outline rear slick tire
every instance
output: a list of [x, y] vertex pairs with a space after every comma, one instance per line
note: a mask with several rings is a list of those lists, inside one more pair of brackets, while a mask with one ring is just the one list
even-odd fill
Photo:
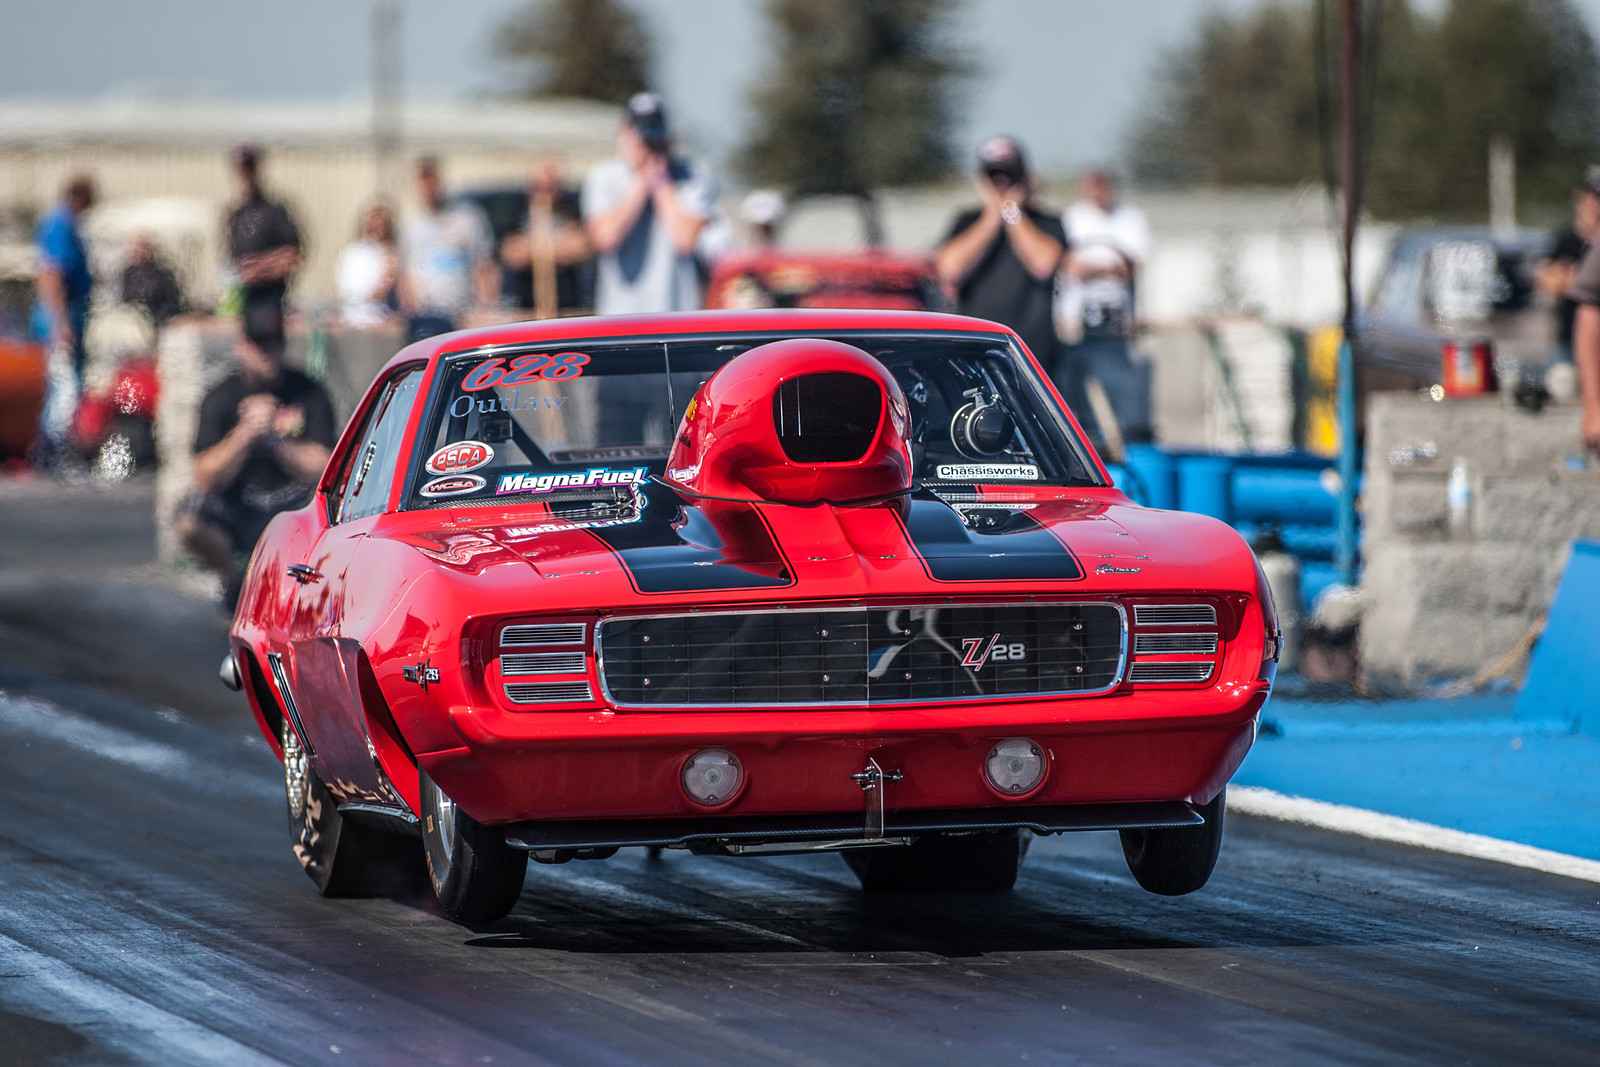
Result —
[[331, 898], [388, 897], [410, 899], [423, 896], [429, 887], [421, 842], [413, 835], [394, 833], [359, 824], [339, 814], [337, 802], [309, 764], [304, 749], [286, 721], [282, 737], [289, 828], [296, 858], [322, 895]]
[[988, 892], [1012, 890], [1030, 838], [1017, 830], [954, 835], [925, 833], [910, 845], [845, 851], [841, 854], [867, 892], [976, 891]]
[[1225, 788], [1207, 804], [1195, 809], [1205, 820], [1204, 825], [1166, 828], [1120, 830], [1120, 836], [1126, 861], [1131, 872], [1142, 888], [1153, 893], [1166, 896], [1178, 896], [1195, 892], [1207, 884], [1219, 855], [1224, 830]]
[[419, 771], [419, 779], [424, 848], [432, 886], [441, 909], [449, 918], [466, 923], [493, 922], [506, 916], [516, 904], [525, 881], [528, 853], [506, 845], [502, 829], [482, 825], [460, 810], [424, 771]]

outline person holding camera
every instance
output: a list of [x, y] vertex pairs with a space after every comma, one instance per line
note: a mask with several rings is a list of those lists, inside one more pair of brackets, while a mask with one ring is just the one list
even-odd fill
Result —
[[1014, 329], [1040, 363], [1048, 368], [1055, 357], [1056, 339], [1052, 314], [1054, 279], [1068, 245], [1058, 213], [1037, 207], [1033, 201], [1034, 187], [1022, 146], [1013, 138], [996, 135], [980, 145], [975, 183], [981, 206], [959, 213], [933, 259], [941, 279], [956, 292], [958, 312], [999, 322]]
[[695, 259], [697, 241], [713, 211], [717, 196], [716, 185], [701, 165], [673, 153], [665, 110], [658, 94], [643, 91], [630, 98], [618, 136], [619, 158], [596, 164], [587, 175], [582, 194], [582, 208], [588, 236], [599, 254], [595, 301], [597, 314], [655, 313], [699, 308], [702, 302], [701, 283]]

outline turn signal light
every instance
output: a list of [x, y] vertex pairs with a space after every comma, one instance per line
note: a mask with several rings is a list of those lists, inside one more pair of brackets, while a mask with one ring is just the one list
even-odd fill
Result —
[[714, 806], [726, 803], [738, 793], [743, 781], [742, 767], [738, 759], [728, 751], [714, 748], [700, 751], [686, 762], [681, 775], [683, 791], [693, 802], [706, 806]]
[[1046, 762], [1042, 748], [1027, 738], [1010, 738], [1000, 742], [992, 748], [985, 762], [985, 774], [991, 786], [1003, 795], [1018, 796], [1030, 793], [1039, 786], [1045, 776]]

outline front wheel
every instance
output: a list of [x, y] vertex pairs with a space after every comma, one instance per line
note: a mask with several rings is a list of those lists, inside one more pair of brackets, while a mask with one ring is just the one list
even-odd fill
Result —
[[947, 891], [1005, 891], [1013, 887], [1030, 838], [1016, 829], [955, 835], [935, 833], [924, 834], [908, 846], [887, 846], [846, 851], [841, 854], [867, 892]]
[[508, 846], [500, 829], [482, 825], [460, 810], [424, 771], [419, 771], [424, 845], [431, 882], [442, 910], [451, 918], [463, 922], [489, 922], [505, 917], [515, 905], [524, 884], [528, 859], [527, 853]]
[[1167, 896], [1185, 895], [1202, 888], [1209, 879], [1219, 854], [1224, 829], [1225, 788], [1209, 803], [1196, 809], [1206, 822], [1199, 826], [1120, 830], [1120, 836], [1126, 861], [1136, 880], [1146, 891]]
[[388, 896], [400, 898], [420, 896], [427, 885], [421, 847], [416, 837], [363, 826], [341, 816], [335, 800], [310, 765], [304, 748], [286, 720], [281, 736], [289, 825], [295, 856], [323, 896], [337, 898]]

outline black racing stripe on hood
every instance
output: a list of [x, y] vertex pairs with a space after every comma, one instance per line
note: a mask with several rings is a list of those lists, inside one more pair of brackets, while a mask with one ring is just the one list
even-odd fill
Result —
[[636, 590], [642, 594], [666, 594], [733, 589], [778, 588], [794, 584], [794, 575], [765, 521], [755, 508], [736, 506], [719, 513], [715, 523], [701, 507], [658, 484], [645, 489], [649, 502], [639, 523], [587, 531], [615, 554]]
[[960, 582], [1082, 579], [1085, 573], [1076, 558], [1059, 539], [1023, 511], [1014, 511], [994, 533], [971, 529], [951, 506], [935, 498], [914, 498], [909, 501], [909, 513], [904, 517], [896, 513], [911, 546], [920, 558], [931, 579], [943, 582]]

